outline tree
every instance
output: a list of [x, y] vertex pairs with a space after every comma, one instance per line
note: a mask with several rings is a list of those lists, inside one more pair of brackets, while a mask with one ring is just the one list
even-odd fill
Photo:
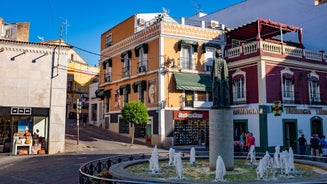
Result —
[[132, 139], [131, 144], [135, 143], [134, 142], [135, 132], [135, 124], [142, 124], [147, 123], [148, 119], [148, 112], [146, 107], [143, 103], [138, 101], [133, 101], [135, 102], [129, 102], [125, 104], [121, 112], [123, 120], [132, 124]]

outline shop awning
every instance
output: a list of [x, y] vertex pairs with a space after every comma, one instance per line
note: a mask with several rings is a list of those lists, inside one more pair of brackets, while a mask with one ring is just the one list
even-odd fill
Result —
[[211, 91], [211, 80], [210, 76], [201, 75], [193, 74], [188, 74], [174, 73], [174, 77], [176, 82], [176, 89], [181, 90], [200, 91]]

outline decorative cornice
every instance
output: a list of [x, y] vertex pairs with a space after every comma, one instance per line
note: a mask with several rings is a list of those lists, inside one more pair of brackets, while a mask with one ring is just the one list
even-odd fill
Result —
[[165, 36], [169, 35], [182, 37], [186, 37], [194, 39], [203, 40], [220, 40], [219, 38], [223, 31], [211, 29], [179, 24], [175, 23], [159, 22], [161, 23], [154, 24], [146, 28], [141, 31], [136, 33], [117, 43], [103, 50], [100, 54], [106, 56], [100, 60], [104, 60], [110, 57], [112, 57], [121, 53], [129, 49], [163, 34], [165, 34]]

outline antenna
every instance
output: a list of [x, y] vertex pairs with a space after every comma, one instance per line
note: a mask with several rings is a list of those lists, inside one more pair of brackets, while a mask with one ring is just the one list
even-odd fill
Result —
[[202, 12], [201, 5], [193, 1], [192, 1], [194, 5], [195, 5], [197, 9], [197, 13], [198, 13]]
[[44, 42], [44, 37], [42, 36], [37, 36], [40, 41], [43, 42]]
[[68, 27], [71, 25], [68, 24], [68, 20], [66, 19], [65, 18], [63, 23], [62, 21], [62, 25], [64, 25], [65, 31], [65, 39], [67, 43], [68, 41], [68, 37], [67, 39], [68, 33]]
[[164, 15], [168, 15], [169, 13], [169, 8], [168, 10], [163, 7], [162, 6], [163, 12]]

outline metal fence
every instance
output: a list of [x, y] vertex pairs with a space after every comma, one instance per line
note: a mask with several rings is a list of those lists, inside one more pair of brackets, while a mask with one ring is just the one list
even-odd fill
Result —
[[[109, 175], [109, 170], [112, 165], [135, 160], [139, 160], [150, 159], [152, 153], [138, 153], [140, 154], [122, 155], [118, 155], [100, 159], [91, 161], [81, 166], [79, 170], [79, 183], [82, 184], [142, 184], [146, 184], [165, 183], [163, 182], [147, 182], [116, 179]], [[296, 159], [296, 162], [304, 163], [310, 165], [319, 167], [326, 170], [327, 168], [327, 157], [321, 157], [306, 155], [302, 155], [294, 154], [294, 159]], [[243, 159], [247, 159], [247, 153], [246, 152], [242, 153], [234, 153], [234, 158]], [[169, 152], [159, 152], [159, 159], [167, 159], [169, 156]], [[257, 161], [263, 157], [266, 153], [256, 153], [256, 159]], [[182, 156], [184, 159], [189, 157], [189, 153], [182, 153]], [[206, 151], [204, 152], [200, 152], [198, 156], [202, 154], [208, 156], [208, 152]], [[273, 157], [273, 153], [269, 154]]]

